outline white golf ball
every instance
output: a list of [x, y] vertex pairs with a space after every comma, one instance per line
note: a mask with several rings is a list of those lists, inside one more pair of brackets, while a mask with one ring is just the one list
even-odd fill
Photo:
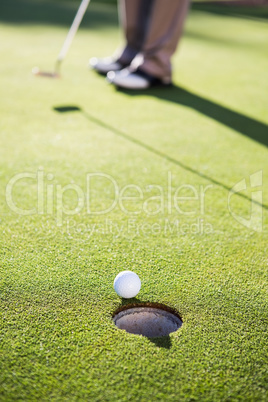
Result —
[[123, 298], [130, 298], [134, 297], [139, 293], [141, 286], [141, 282], [139, 276], [135, 273], [131, 271], [121, 271], [116, 277], [114, 281], [114, 289], [115, 291], [118, 295], [119, 296]]
[[32, 70], [32, 74], [37, 75], [38, 75], [40, 71], [38, 67], [33, 67]]

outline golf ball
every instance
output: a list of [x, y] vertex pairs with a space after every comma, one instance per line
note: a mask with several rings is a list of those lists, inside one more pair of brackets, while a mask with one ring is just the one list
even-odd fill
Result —
[[139, 293], [141, 286], [141, 282], [139, 276], [135, 273], [131, 271], [121, 271], [116, 277], [114, 281], [114, 289], [115, 291], [118, 295], [119, 296], [123, 298], [130, 298], [134, 297]]
[[38, 67], [34, 67], [33, 69], [32, 67], [32, 74], [34, 75], [38, 75], [40, 71]]

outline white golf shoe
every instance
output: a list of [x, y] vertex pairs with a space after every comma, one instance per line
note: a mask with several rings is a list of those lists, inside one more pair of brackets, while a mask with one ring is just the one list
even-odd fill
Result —
[[93, 69], [99, 73], [102, 74], [106, 75], [108, 72], [113, 71], [119, 71], [126, 67], [127, 66], [123, 64], [112, 58], [113, 57], [99, 58], [94, 57], [89, 60], [89, 67]]
[[120, 88], [134, 90], [141, 90], [146, 89], [157, 86], [167, 87], [172, 85], [170, 80], [164, 80], [153, 76], [139, 69], [132, 71], [130, 69], [126, 68], [119, 71], [109, 71], [107, 75], [107, 80], [111, 83]]

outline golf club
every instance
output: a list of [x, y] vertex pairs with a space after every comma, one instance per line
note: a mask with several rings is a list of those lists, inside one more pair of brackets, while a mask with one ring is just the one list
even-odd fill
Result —
[[60, 76], [60, 67], [61, 63], [64, 59], [69, 49], [75, 35], [78, 29], [80, 24], [89, 4], [90, 0], [82, 0], [79, 7], [75, 17], [69, 30], [65, 40], [57, 58], [54, 70], [54, 72], [49, 72], [39, 71], [41, 70], [37, 67], [32, 68], [32, 73], [37, 76], [40, 76], [54, 78], [59, 78]]

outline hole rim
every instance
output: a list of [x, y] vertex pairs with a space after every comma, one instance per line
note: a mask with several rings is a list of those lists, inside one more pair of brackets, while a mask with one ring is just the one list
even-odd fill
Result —
[[[113, 323], [117, 329], [122, 331], [123, 330], [129, 334], [131, 334], [143, 336], [149, 339], [169, 338], [171, 333], [177, 332], [182, 326], [184, 322], [180, 314], [176, 309], [168, 306], [164, 304], [155, 302], [156, 303], [150, 302], [135, 302], [133, 303], [129, 303], [125, 305], [123, 305], [118, 308], [113, 312], [112, 317]], [[148, 336], [143, 334], [133, 333], [123, 328], [119, 328], [116, 324], [116, 320], [115, 317], [120, 314], [120, 313], [131, 309], [135, 309], [136, 308], [150, 308], [167, 312], [173, 315], [178, 319], [180, 320], [181, 324], [175, 331], [170, 332], [166, 335], [154, 336]]]
[[132, 308], [148, 307], [163, 310], [175, 315], [176, 317], [180, 319], [183, 324], [183, 320], [182, 317], [178, 311], [174, 308], [168, 306], [162, 303], [154, 302], [135, 302], [133, 303], [129, 303], [125, 305], [123, 305], [118, 308], [113, 312], [112, 316], [113, 320], [115, 316], [121, 312]]

